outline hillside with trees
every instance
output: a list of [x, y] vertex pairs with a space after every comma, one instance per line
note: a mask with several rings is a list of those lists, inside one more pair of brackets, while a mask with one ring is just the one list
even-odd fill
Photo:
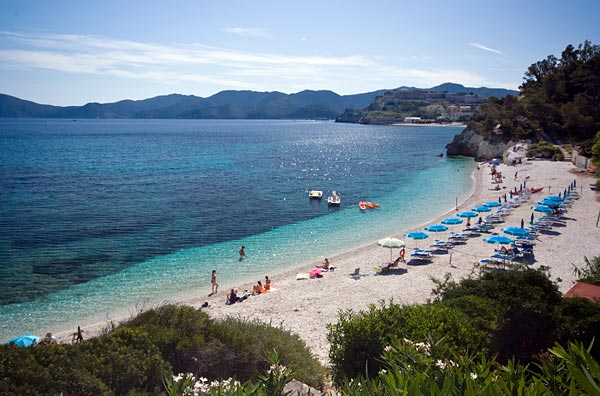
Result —
[[577, 47], [569, 44], [559, 57], [552, 55], [531, 65], [524, 74], [524, 80], [518, 96], [507, 95], [503, 98], [491, 98], [489, 102], [481, 106], [462, 136], [458, 135], [448, 147], [448, 155], [464, 154], [479, 157], [469, 145], [469, 141], [466, 137], [473, 141], [471, 134], [476, 134], [486, 140], [494, 142], [502, 151], [508, 142], [525, 141], [535, 143], [543, 140], [555, 144], [564, 144], [568, 143], [581, 145], [584, 153], [590, 156], [596, 133], [600, 130], [600, 46], [585, 42]]

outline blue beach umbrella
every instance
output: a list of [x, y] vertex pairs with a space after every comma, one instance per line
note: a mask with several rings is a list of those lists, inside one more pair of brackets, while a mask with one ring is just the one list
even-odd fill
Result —
[[442, 224], [451, 225], [461, 224], [463, 221], [464, 220], [454, 217], [450, 217], [452, 218], [446, 218], [441, 221]]
[[561, 196], [550, 195], [545, 197], [544, 200], [549, 200], [553, 201], [562, 202], [564, 201], [564, 198], [560, 197]]
[[546, 199], [542, 200], [537, 202], [538, 204], [547, 206], [552, 207], [558, 207], [560, 206], [560, 202]]
[[429, 235], [427, 233], [419, 231], [415, 231], [404, 234], [404, 236], [417, 240], [424, 239], [428, 238]]
[[461, 212], [457, 214], [458, 217], [462, 217], [469, 218], [477, 217], [479, 216], [478, 213], [470, 211], [464, 211], [466, 212]]
[[523, 228], [517, 227], [503, 227], [501, 230], [507, 234], [515, 236], [527, 236], [529, 235], [529, 231]]
[[6, 342], [6, 344], [10, 344], [12, 343], [20, 347], [28, 347], [34, 345], [39, 342], [40, 338], [41, 337], [29, 334], [26, 334], [13, 338]]
[[441, 224], [435, 224], [424, 227], [426, 228], [424, 229], [431, 232], [442, 232], [447, 230], [449, 228], [445, 225]]
[[553, 209], [548, 206], [540, 205], [535, 205], [530, 207], [535, 211], [545, 213], [552, 213], [553, 211]]
[[425, 239], [428, 238], [428, 234], [424, 232], [420, 231], [415, 231], [411, 232], [404, 234], [404, 236], [417, 240]]
[[482, 239], [487, 243], [494, 244], [509, 244], [513, 242], [513, 240], [507, 237], [500, 235], [495, 235], [488, 237]]
[[490, 207], [497, 207], [501, 206], [501, 203], [494, 201], [484, 202], [483, 206]]
[[472, 208], [473, 211], [480, 212], [487, 212], [492, 210], [489, 207], [481, 205], [482, 206], [477, 206]]

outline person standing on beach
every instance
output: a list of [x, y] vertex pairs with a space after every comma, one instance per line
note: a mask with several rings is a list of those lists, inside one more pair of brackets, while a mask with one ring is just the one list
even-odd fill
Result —
[[239, 251], [240, 259], [243, 259], [241, 258], [246, 257], [245, 251], [245, 247], [243, 246], [242, 245]]
[[218, 290], [218, 286], [219, 286], [216, 280], [216, 270], [212, 270], [211, 278], [212, 294], [216, 294]]
[[72, 342], [77, 343], [83, 342], [83, 338], [82, 334], [83, 332], [80, 327], [79, 325], [77, 328], [77, 332], [73, 335], [75, 335], [74, 341], [73, 339]]

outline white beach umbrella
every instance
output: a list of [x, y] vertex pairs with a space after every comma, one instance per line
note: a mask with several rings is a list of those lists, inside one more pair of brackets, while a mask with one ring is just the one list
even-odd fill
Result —
[[379, 240], [378, 244], [383, 247], [389, 248], [390, 250], [390, 261], [392, 261], [392, 252], [393, 248], [401, 248], [405, 246], [405, 243], [401, 240], [397, 238], [389, 237]]

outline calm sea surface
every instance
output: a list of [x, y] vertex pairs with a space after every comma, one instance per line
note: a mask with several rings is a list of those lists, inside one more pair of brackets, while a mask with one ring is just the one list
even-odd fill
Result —
[[[319, 259], [352, 246], [370, 243], [392, 233], [410, 229], [453, 207], [470, 193], [472, 160], [435, 157], [461, 128], [445, 127], [370, 126], [304, 121], [108, 120], [5, 120], [0, 120], [0, 342], [27, 331], [36, 334], [69, 330], [80, 324], [103, 321], [134, 310], [137, 305], [151, 305], [188, 296], [205, 296], [210, 290], [210, 271], [217, 268], [221, 289]], [[334, 189], [343, 197], [341, 208], [328, 208], [326, 201], [308, 201], [308, 190], [324, 190], [324, 198]], [[361, 199], [381, 203], [381, 210], [362, 212], [356, 206]], [[245, 244], [248, 257], [239, 262], [238, 248]]]

